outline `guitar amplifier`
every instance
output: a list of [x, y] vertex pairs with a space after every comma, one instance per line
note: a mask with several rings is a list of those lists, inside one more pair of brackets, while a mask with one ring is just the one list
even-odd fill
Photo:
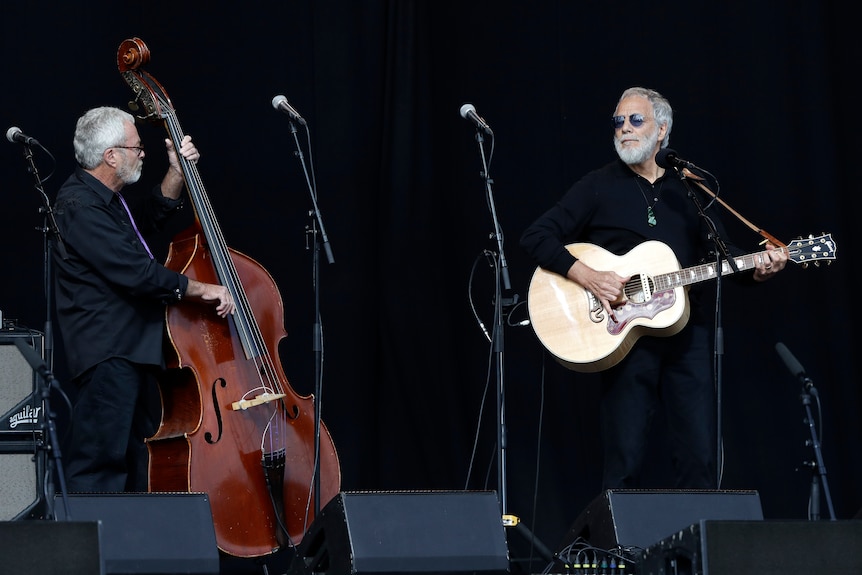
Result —
[[32, 346], [41, 358], [43, 354], [43, 335], [39, 332], [24, 330], [0, 331], [0, 478], [0, 521], [22, 518], [38, 504], [45, 470], [45, 454], [43, 442], [44, 406], [38, 390], [41, 383], [28, 362], [16, 345], [16, 341]]
[[0, 331], [0, 451], [2, 448], [4, 439], [20, 439], [41, 432], [44, 418], [44, 412], [41, 398], [37, 392], [40, 380], [16, 345], [16, 340], [21, 341], [34, 348], [40, 358], [43, 354], [43, 335], [39, 332], [25, 330]]

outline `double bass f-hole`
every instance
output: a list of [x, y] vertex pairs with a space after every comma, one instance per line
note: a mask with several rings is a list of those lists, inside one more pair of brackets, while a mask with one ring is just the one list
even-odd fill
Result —
[[[167, 307], [166, 318], [166, 372], [159, 382], [162, 400], [162, 420], [156, 433], [148, 439], [150, 491], [206, 492], [209, 496], [217, 543], [222, 552], [242, 557], [262, 556], [301, 540], [317, 512], [312, 503], [317, 495], [323, 505], [340, 491], [340, 467], [332, 439], [321, 421], [319, 444], [315, 450], [314, 396], [299, 396], [289, 384], [279, 359], [278, 344], [287, 335], [283, 325], [283, 301], [272, 277], [256, 260], [228, 247], [196, 165], [178, 155], [190, 202], [194, 209], [194, 224], [173, 238], [165, 266], [200, 282], [222, 284], [230, 291], [237, 306], [234, 315], [221, 319], [210, 306], [184, 299]], [[167, 93], [142, 67], [150, 62], [150, 50], [139, 38], [122, 41], [117, 57], [120, 73], [132, 90], [139, 118], [164, 125], [177, 151], [185, 136]], [[319, 465], [319, 488], [313, 478]]]
[[222, 438], [223, 425], [222, 418], [219, 406], [218, 395], [218, 389], [226, 387], [226, 382], [223, 378], [219, 378], [213, 383], [211, 392], [212, 400], [212, 406], [217, 422], [218, 433], [216, 438], [213, 438], [212, 433], [208, 431], [204, 434], [205, 441], [210, 444], [218, 442]]

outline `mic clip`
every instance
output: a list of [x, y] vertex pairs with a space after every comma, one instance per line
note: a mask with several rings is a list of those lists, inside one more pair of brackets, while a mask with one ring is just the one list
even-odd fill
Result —
[[815, 386], [813, 381], [810, 377], [803, 373], [799, 376], [801, 381], [803, 385], [803, 391], [815, 397], [818, 397], [818, 392]]

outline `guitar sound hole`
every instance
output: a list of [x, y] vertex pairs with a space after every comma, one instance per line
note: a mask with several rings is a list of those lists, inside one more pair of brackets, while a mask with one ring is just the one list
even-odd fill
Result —
[[[625, 297], [630, 303], [641, 304], [646, 302], [649, 298], [648, 293], [643, 289], [644, 283], [644, 278], [640, 275], [634, 275], [626, 284], [624, 288]], [[651, 293], [652, 290], [652, 281], [646, 277], [646, 283]]]

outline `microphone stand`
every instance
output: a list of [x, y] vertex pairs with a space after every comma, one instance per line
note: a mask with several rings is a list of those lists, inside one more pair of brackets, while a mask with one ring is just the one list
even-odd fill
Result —
[[821, 484], [830, 516], [830, 520], [835, 521], [836, 519], [830, 492], [826, 476], [826, 468], [822, 455], [821, 446], [815, 426], [811, 408], [811, 397], [819, 398], [817, 390], [811, 380], [806, 377], [804, 386], [800, 397], [806, 413], [806, 421], [808, 425], [811, 437], [810, 444], [815, 454], [815, 461], [807, 463], [812, 467], [812, 480], [809, 513], [809, 518], [814, 521], [819, 519], [820, 488]]
[[[52, 374], [53, 360], [53, 326], [52, 322], [53, 290], [52, 256], [55, 242], [56, 248], [63, 259], [67, 259], [68, 255], [57, 224], [50, 200], [44, 189], [34, 158], [33, 151], [29, 143], [25, 143], [23, 154], [28, 166], [27, 171], [34, 177], [34, 187], [38, 191], [43, 204], [38, 211], [44, 215], [42, 228], [36, 228], [43, 233], [43, 286], [45, 297], [45, 317], [43, 337], [44, 347], [44, 358], [40, 365], [35, 364], [35, 358], [27, 354], [28, 360], [35, 371], [39, 371], [43, 382], [40, 393], [45, 419], [43, 426], [47, 430], [48, 444], [47, 449], [52, 452], [56, 467], [52, 466], [52, 458], [46, 458], [44, 496], [46, 517], [54, 519], [53, 495], [54, 491], [53, 477], [56, 469], [61, 488], [61, 492], [66, 508], [66, 516], [69, 516], [64, 473], [61, 463], [60, 446], [57, 438], [53, 412], [50, 407], [50, 397], [51, 385], [56, 382]], [[53, 159], [52, 154], [40, 144], [36, 144], [43, 150]]]
[[507, 514], [506, 454], [505, 395], [504, 376], [504, 354], [503, 329], [504, 325], [502, 303], [503, 290], [510, 290], [511, 286], [503, 248], [503, 236], [496, 212], [492, 188], [493, 180], [490, 176], [489, 169], [484, 148], [484, 137], [481, 130], [477, 129], [476, 138], [483, 167], [481, 175], [484, 179], [486, 198], [492, 218], [495, 230], [491, 237], [497, 241], [499, 265], [495, 267], [495, 304], [492, 334], [492, 350], [495, 357], [495, 364], [497, 408], [498, 485], [501, 508], [504, 519]]
[[[40, 390], [40, 397], [46, 416], [44, 427], [47, 431], [46, 435], [49, 437], [48, 449], [52, 451], [58, 473], [66, 520], [71, 520], [71, 515], [69, 507], [65, 480], [59, 443], [54, 422], [54, 415], [50, 406], [50, 392], [52, 387], [62, 388], [46, 363], [34, 349], [23, 340], [17, 338], [14, 343], [34, 371], [39, 374], [41, 383]], [[56, 519], [53, 504], [53, 484], [49, 479], [45, 488], [46, 509], [45, 516], [49, 519]], [[50, 464], [46, 464], [46, 476], [50, 477], [53, 469]]]
[[725, 243], [712, 220], [704, 211], [703, 206], [690, 184], [683, 170], [676, 169], [679, 177], [687, 191], [687, 196], [695, 206], [701, 218], [709, 229], [709, 236], [716, 248], [716, 291], [714, 329], [713, 372], [716, 406], [716, 488], [720, 488], [722, 464], [722, 380], [722, 360], [724, 353], [724, 337], [722, 323], [722, 285], [723, 267], [722, 263], [725, 259], [733, 272], [739, 272], [738, 268]]
[[512, 290], [503, 245], [504, 236], [497, 216], [492, 188], [493, 180], [490, 176], [484, 146], [484, 137], [481, 129], [477, 128], [476, 138], [483, 167], [481, 175], [485, 182], [486, 198], [494, 226], [494, 233], [490, 235], [497, 243], [499, 265], [495, 265], [495, 295], [494, 318], [492, 333], [492, 350], [495, 357], [495, 367], [497, 398], [497, 441], [498, 451], [497, 464], [499, 499], [504, 527], [512, 527], [529, 541], [549, 564], [554, 561], [553, 555], [543, 543], [521, 522], [519, 517], [508, 514], [507, 503], [506, 452], [507, 442], [505, 407], [504, 364], [504, 342], [503, 291]]
[[[53, 345], [52, 310], [53, 297], [52, 280], [52, 252], [53, 246], [52, 237], [56, 242], [58, 251], [63, 259], [67, 259], [67, 253], [55, 219], [54, 212], [44, 188], [33, 158], [33, 153], [29, 144], [24, 144], [24, 156], [29, 165], [27, 171], [33, 175], [35, 183], [35, 188], [39, 193], [44, 205], [38, 209], [44, 216], [44, 222], [42, 227], [38, 228], [43, 234], [43, 268], [45, 300], [45, 326], [44, 331], [45, 355], [49, 368], [53, 366]], [[40, 144], [40, 148], [44, 149]]]
[[316, 189], [306, 165], [297, 133], [296, 125], [290, 120], [290, 131], [293, 137], [296, 147], [295, 155], [299, 160], [303, 170], [309, 191], [313, 209], [309, 211], [309, 216], [313, 216], [309, 233], [313, 236], [312, 259], [312, 280], [314, 292], [315, 315], [313, 329], [313, 351], [315, 359], [314, 384], [314, 393], [317, 400], [314, 403], [314, 446], [315, 460], [313, 482], [314, 516], [318, 516], [321, 507], [320, 498], [320, 439], [321, 409], [323, 385], [322, 376], [323, 348], [323, 340], [322, 323], [320, 310], [319, 261], [319, 247], [322, 242], [329, 264], [334, 263], [334, 256], [325, 229], [322, 216], [317, 203]]

